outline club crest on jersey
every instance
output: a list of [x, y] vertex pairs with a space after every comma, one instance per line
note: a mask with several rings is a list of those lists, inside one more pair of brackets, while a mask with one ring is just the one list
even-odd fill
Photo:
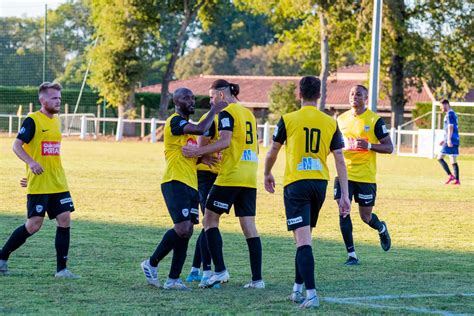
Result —
[[41, 151], [43, 156], [59, 156], [60, 154], [60, 142], [50, 141], [45, 141], [41, 142]]
[[370, 126], [369, 125], [365, 125], [364, 127], [364, 131], [367, 132], [370, 130]]

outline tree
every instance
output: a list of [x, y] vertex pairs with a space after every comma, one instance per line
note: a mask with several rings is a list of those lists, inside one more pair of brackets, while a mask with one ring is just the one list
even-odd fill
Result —
[[[296, 84], [292, 82], [284, 85], [277, 83], [273, 85], [269, 95], [270, 99], [269, 108], [270, 112], [277, 116], [281, 116], [288, 113], [298, 110], [300, 107], [300, 101], [295, 97]], [[274, 118], [277, 119], [277, 117]]]
[[224, 49], [213, 46], [200, 46], [178, 60], [176, 64], [176, 77], [180, 79], [185, 79], [202, 74], [231, 74], [235, 72], [229, 57]]

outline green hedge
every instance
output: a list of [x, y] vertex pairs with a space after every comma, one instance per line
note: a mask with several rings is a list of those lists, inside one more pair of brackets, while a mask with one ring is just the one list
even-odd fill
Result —
[[[34, 110], [38, 110], [39, 103], [37, 93], [37, 88], [33, 87], [12, 87], [0, 86], [0, 114], [16, 114], [19, 105], [23, 105], [23, 113], [27, 113], [29, 104], [33, 102]], [[161, 95], [156, 93], [136, 93], [135, 98], [135, 102], [137, 109], [137, 114], [140, 115], [140, 106], [144, 104], [146, 117], [157, 117], [158, 107], [161, 99]], [[97, 113], [97, 105], [101, 99], [97, 92], [85, 89], [82, 94], [81, 101], [77, 111], [79, 113]], [[62, 92], [62, 104], [69, 104], [69, 112], [73, 111], [80, 91], [79, 89], [64, 89]], [[209, 96], [196, 96], [196, 109], [205, 109], [209, 108]], [[116, 116], [117, 110], [108, 108], [107, 111], [107, 117]], [[173, 109], [174, 105], [171, 100], [169, 105], [169, 109]]]
[[[458, 114], [458, 127], [460, 132], [467, 132], [474, 133], [474, 107], [457, 106], [452, 108]], [[417, 103], [415, 109], [412, 110], [413, 119], [431, 111], [432, 111], [432, 103]], [[415, 122], [416, 126], [419, 128], [431, 128], [431, 116], [427, 114], [427, 116]], [[474, 146], [474, 136], [461, 136], [460, 139], [461, 146]], [[437, 112], [441, 111], [439, 105], [436, 110]], [[441, 119], [444, 120], [444, 114]], [[443, 128], [442, 123], [441, 121], [441, 128]], [[435, 121], [438, 122], [438, 117]]]

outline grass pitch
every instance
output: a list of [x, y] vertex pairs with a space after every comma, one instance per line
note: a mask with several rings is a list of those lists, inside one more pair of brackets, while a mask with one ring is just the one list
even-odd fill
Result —
[[[257, 203], [257, 224], [263, 243], [263, 273], [267, 286], [265, 290], [245, 290], [240, 287], [250, 280], [247, 246], [236, 218], [232, 214], [221, 219], [226, 264], [232, 280], [220, 290], [201, 290], [193, 283], [193, 291], [186, 293], [165, 291], [147, 286], [139, 266], [140, 262], [152, 253], [164, 232], [172, 225], [160, 191], [160, 181], [164, 167], [163, 144], [95, 142], [84, 142], [65, 139], [62, 148], [63, 162], [77, 211], [74, 213], [69, 265], [72, 271], [82, 275], [81, 280], [55, 280], [54, 221], [46, 221], [43, 229], [12, 255], [9, 261], [12, 276], [0, 278], [0, 313], [82, 314], [99, 313], [297, 313], [298, 308], [286, 300], [293, 282], [295, 249], [291, 235], [286, 230], [281, 186], [284, 164], [283, 151], [273, 171], [279, 185], [274, 196], [265, 192], [262, 183], [264, 148], [260, 154], [259, 185]], [[392, 239], [392, 248], [387, 254], [381, 250], [377, 234], [358, 218], [356, 206], [352, 211], [356, 248], [361, 262], [361, 266], [347, 267], [343, 265], [346, 255], [339, 229], [337, 209], [332, 197], [332, 182], [328, 188], [328, 195], [313, 236], [317, 288], [322, 301], [317, 313], [342, 314], [474, 313], [474, 219], [474, 156], [459, 157], [462, 185], [458, 187], [442, 185], [445, 176], [435, 160], [378, 155], [378, 193], [375, 213], [388, 224]], [[11, 151], [12, 139], [0, 138], [0, 248], [15, 228], [23, 223], [25, 218], [25, 191], [19, 187], [19, 180], [24, 174], [24, 166]], [[189, 272], [195, 242], [199, 228], [195, 227], [182, 277]], [[169, 270], [170, 258], [166, 258], [160, 265], [159, 278], [164, 280]], [[332, 158], [330, 159], [331, 175], [335, 175]]]

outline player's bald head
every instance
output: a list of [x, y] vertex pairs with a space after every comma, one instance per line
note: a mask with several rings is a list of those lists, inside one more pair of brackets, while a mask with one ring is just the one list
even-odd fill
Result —
[[192, 91], [186, 88], [178, 88], [173, 94], [173, 101], [176, 105], [177, 104], [179, 103], [181, 98], [188, 95], [193, 95]]

